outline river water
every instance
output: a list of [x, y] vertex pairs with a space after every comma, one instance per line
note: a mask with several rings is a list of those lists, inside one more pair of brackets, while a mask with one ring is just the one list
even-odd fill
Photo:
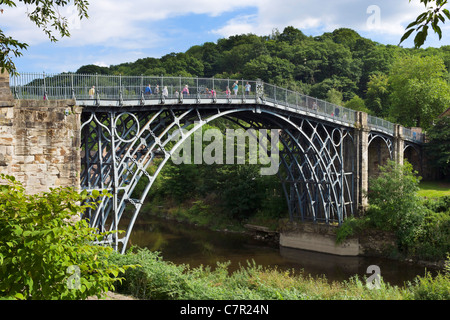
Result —
[[330, 281], [343, 281], [356, 274], [369, 277], [372, 273], [366, 273], [369, 266], [374, 265], [379, 267], [383, 280], [393, 285], [403, 286], [406, 281], [412, 281], [417, 275], [424, 276], [427, 269], [435, 274], [435, 271], [414, 264], [382, 258], [354, 257], [344, 257], [282, 247], [259, 240], [245, 234], [214, 231], [199, 227], [155, 217], [146, 218], [145, 221], [137, 221], [130, 237], [130, 244], [148, 248], [152, 251], [159, 251], [164, 261], [170, 261], [176, 264], [187, 264], [191, 267], [210, 266], [214, 269], [218, 262], [230, 262], [229, 271], [233, 271], [254, 261], [258, 265], [269, 267], [275, 267], [280, 270], [290, 270], [316, 276], [324, 276]]

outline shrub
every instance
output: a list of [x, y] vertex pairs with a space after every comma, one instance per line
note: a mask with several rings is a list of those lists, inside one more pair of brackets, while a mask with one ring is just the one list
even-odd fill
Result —
[[7, 299], [83, 299], [95, 295], [100, 297], [107, 291], [113, 288], [113, 283], [119, 279], [117, 275], [127, 267], [121, 268], [108, 262], [107, 258], [113, 252], [112, 248], [91, 244], [96, 240], [103, 237], [107, 234], [96, 234], [96, 230], [88, 227], [86, 220], [74, 221], [74, 216], [78, 215], [89, 205], [79, 206], [82, 201], [88, 199], [87, 192], [78, 193], [69, 188], [52, 189], [46, 193], [35, 195], [25, 194], [24, 187], [11, 176], [0, 175], [6, 184], [0, 185], [0, 298]]
[[405, 161], [405, 165], [399, 165], [393, 161], [389, 161], [386, 166], [379, 166], [380, 172], [378, 177], [370, 180], [370, 190], [367, 194], [370, 206], [367, 214], [367, 218], [374, 227], [384, 230], [394, 231], [398, 239], [400, 249], [407, 250], [414, 245], [421, 231], [421, 227], [424, 216], [423, 215], [424, 208], [422, 200], [417, 194], [419, 187], [420, 178], [413, 170], [412, 165]]
[[147, 249], [142, 249], [130, 248], [125, 255], [116, 254], [110, 256], [110, 261], [114, 264], [121, 266], [132, 265], [136, 265], [136, 268], [129, 268], [123, 275], [125, 279], [123, 282], [117, 284], [118, 291], [123, 293], [128, 294], [140, 299], [165, 300], [175, 299], [179, 298], [181, 293], [187, 290], [186, 279], [183, 275], [185, 268], [184, 266], [178, 266], [172, 263], [167, 262], [163, 262], [159, 252], [152, 252]]

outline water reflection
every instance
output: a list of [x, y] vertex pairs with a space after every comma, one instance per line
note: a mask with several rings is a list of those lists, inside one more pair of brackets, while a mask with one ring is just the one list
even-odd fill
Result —
[[229, 268], [230, 272], [253, 261], [258, 265], [276, 267], [280, 270], [293, 270], [297, 272], [303, 271], [314, 276], [324, 275], [330, 281], [343, 281], [356, 274], [370, 276], [370, 274], [366, 274], [367, 267], [371, 265], [378, 265], [381, 270], [381, 275], [384, 280], [394, 285], [402, 286], [405, 281], [411, 281], [418, 275], [424, 276], [426, 268], [419, 266], [381, 258], [351, 257], [344, 257], [270, 245], [243, 234], [216, 232], [203, 228], [194, 227], [189, 225], [157, 218], [150, 218], [145, 221], [137, 222], [130, 237], [131, 244], [146, 247], [153, 251], [160, 251], [164, 260], [173, 262], [177, 264], [187, 264], [193, 268], [201, 265], [215, 267], [218, 262], [231, 262]]

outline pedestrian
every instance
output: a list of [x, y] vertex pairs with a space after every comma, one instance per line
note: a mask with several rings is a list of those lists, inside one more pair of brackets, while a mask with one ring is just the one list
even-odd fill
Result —
[[247, 95], [247, 97], [250, 93], [251, 89], [251, 86], [248, 81], [245, 86], [245, 95]]
[[89, 91], [89, 95], [90, 99], [93, 99], [95, 94], [95, 86], [92, 86], [90, 90]]
[[165, 98], [169, 97], [168, 96], [168, 90], [167, 86], [164, 86], [163, 91], [162, 93]]
[[233, 88], [234, 94], [236, 97], [237, 95], [239, 86], [238, 85], [238, 81], [236, 81], [233, 85], [232, 90]]
[[339, 117], [340, 110], [339, 107], [336, 107], [335, 109], [334, 116]]
[[149, 83], [145, 90], [145, 94], [147, 95], [151, 95], [152, 93], [151, 85]]
[[155, 95], [158, 95], [160, 91], [159, 86], [160, 85], [156, 85], [155, 90]]
[[185, 85], [185, 86], [182, 91], [183, 96], [185, 97], [189, 95], [189, 92], [188, 85]]
[[231, 93], [229, 88], [227, 85], [225, 92], [227, 98], [230, 98], [230, 93]]
[[216, 91], [213, 89], [211, 89], [210, 94], [211, 92], [211, 97], [214, 98], [216, 98]]

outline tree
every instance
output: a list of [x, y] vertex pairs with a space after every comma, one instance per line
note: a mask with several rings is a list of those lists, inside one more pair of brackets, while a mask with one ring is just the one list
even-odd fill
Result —
[[287, 26], [283, 31], [278, 37], [278, 41], [283, 41], [287, 42], [291, 45], [295, 42], [300, 42], [308, 38], [307, 37], [302, 31], [301, 31], [291, 26]]
[[427, 132], [427, 138], [429, 141], [425, 146], [426, 151], [431, 165], [439, 170], [445, 176], [450, 176], [450, 116], [445, 116], [435, 121], [435, 123]]
[[78, 74], [94, 74], [107, 75], [111, 72], [109, 72], [110, 69], [106, 67], [102, 67], [95, 65], [91, 65], [85, 65], [79, 68], [76, 72]]
[[444, 8], [448, 1], [446, 0], [420, 0], [420, 2], [424, 4], [426, 8], [426, 11], [419, 15], [416, 20], [412, 22], [407, 26], [405, 34], [401, 38], [400, 44], [410, 36], [413, 32], [417, 32], [414, 41], [415, 47], [418, 48], [422, 46], [427, 38], [428, 34], [429, 24], [437, 35], [438, 34], [440, 40], [442, 37], [442, 31], [439, 25], [441, 23], [445, 23], [445, 19], [450, 19], [450, 11]]
[[[59, 14], [59, 9], [69, 5], [72, 0], [59, 0], [55, 1], [51, 0], [18, 0], [18, 2], [34, 6], [34, 10], [27, 14], [29, 19], [38, 27], [42, 29], [52, 42], [58, 41], [54, 34], [56, 32], [62, 37], [70, 36], [67, 19]], [[19, 41], [5, 35], [0, 28], [0, 64], [1, 72], [7, 71], [10, 73], [17, 73], [15, 66], [12, 60], [12, 54], [16, 57], [23, 55], [21, 51], [27, 49], [28, 44]], [[78, 16], [80, 19], [84, 18], [88, 18], [87, 9], [89, 4], [87, 0], [73, 0], [75, 6], [78, 11]], [[16, 7], [16, 1], [5, 0], [0, 2], [10, 7]], [[0, 9], [0, 13], [4, 13], [4, 9]]]
[[382, 117], [387, 116], [389, 109], [389, 95], [388, 76], [384, 74], [374, 74], [369, 77], [368, 88], [366, 94], [366, 104], [367, 108], [373, 112], [377, 116]]
[[388, 80], [391, 92], [390, 98], [391, 104], [390, 116], [396, 121], [405, 126], [419, 126], [426, 129], [431, 125], [433, 120], [444, 111], [446, 107], [450, 104], [450, 86], [446, 79], [448, 73], [442, 60], [437, 57], [422, 57], [415, 55], [407, 55], [405, 56], [399, 56], [394, 63], [390, 72]]
[[368, 113], [370, 113], [370, 110], [368, 110], [363, 99], [356, 95], [350, 100], [348, 101], [344, 104], [345, 109], [346, 108], [348, 108], [353, 110], [360, 111]]
[[334, 88], [331, 88], [327, 93], [327, 98], [326, 100], [331, 103], [337, 105], [342, 105], [343, 103], [343, 97], [342, 93]]

